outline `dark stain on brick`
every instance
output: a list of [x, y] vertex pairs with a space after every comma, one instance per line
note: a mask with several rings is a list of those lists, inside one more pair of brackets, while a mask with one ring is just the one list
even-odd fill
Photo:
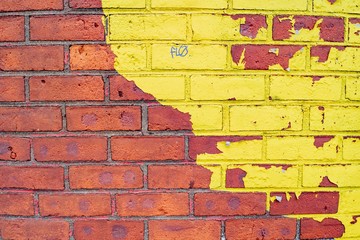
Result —
[[241, 203], [239, 198], [237, 197], [231, 197], [228, 201], [228, 205], [230, 209], [235, 210], [239, 208]]
[[325, 178], [324, 176], [320, 184], [319, 183], [319, 187], [338, 187], [335, 183], [331, 182], [329, 178], [327, 177], [329, 176], [325, 176]]
[[234, 169], [227, 169], [226, 172], [226, 188], [245, 188], [245, 186], [243, 178], [246, 177], [247, 174], [248, 173], [240, 168], [236, 168]]
[[112, 228], [112, 237], [115, 239], [123, 239], [127, 238], [128, 232], [128, 231], [127, 227], [126, 227], [122, 225], [114, 225]]
[[343, 18], [333, 17], [324, 17], [322, 23], [319, 24], [320, 30], [320, 38], [326, 41], [333, 42], [342, 42], [344, 41], [345, 27], [344, 20]]
[[353, 221], [350, 222], [350, 224], [356, 224], [357, 222], [357, 218], [360, 218], [360, 215], [354, 215], [353, 217], [352, 215]]
[[314, 146], [317, 148], [324, 147], [324, 144], [330, 141], [335, 137], [333, 136], [314, 136]]

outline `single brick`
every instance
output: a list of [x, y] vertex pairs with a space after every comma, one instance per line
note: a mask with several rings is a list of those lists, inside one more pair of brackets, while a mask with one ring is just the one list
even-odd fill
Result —
[[196, 40], [266, 40], [267, 36], [267, 27], [266, 16], [260, 15], [243, 15], [239, 14], [233, 15], [227, 15], [223, 14], [219, 15], [213, 14], [193, 14], [191, 18], [192, 22], [193, 39]]
[[107, 137], [47, 137], [45, 138], [37, 138], [33, 140], [34, 151], [35, 159], [38, 161], [105, 161], [107, 158]]
[[45, 219], [35, 219], [31, 218], [23, 219], [10, 219], [0, 218], [0, 225], [1, 237], [4, 239], [14, 239], [29, 240], [27, 239], [35, 240], [50, 239], [65, 240], [69, 240], [69, 235], [70, 227], [68, 221]]
[[339, 146], [338, 144], [338, 140], [332, 136], [316, 136], [312, 137], [298, 136], [289, 136], [283, 137], [269, 137], [267, 141], [267, 159], [273, 159], [280, 160], [278, 159], [297, 160], [302, 159], [311, 160], [323, 160], [336, 159]]
[[349, 34], [348, 38], [349, 42], [354, 43], [360, 43], [360, 18], [350, 18], [349, 21]]
[[[360, 212], [360, 197], [359, 199], [360, 194], [360, 190], [358, 187], [357, 189], [353, 189], [341, 191], [340, 193], [340, 197], [341, 201], [339, 203], [339, 212], [341, 213], [356, 214]], [[358, 179], [354, 179], [353, 181], [359, 181]]]
[[294, 11], [295, 10], [307, 10], [307, 0], [292, 1], [284, 0], [269, 0], [264, 3], [264, 1], [260, 0], [253, 0], [250, 2], [247, 0], [234, 0], [233, 3], [233, 7], [236, 9], [260, 10], [290, 10]]
[[186, 40], [187, 30], [187, 18], [185, 14], [119, 14], [110, 15], [110, 39], [113, 40], [171, 40]]
[[25, 138], [4, 137], [0, 137], [0, 160], [11, 161], [25, 161], [30, 160], [30, 140]]
[[209, 188], [211, 180], [212, 172], [204, 167], [195, 165], [150, 165], [148, 168], [148, 184], [149, 188], [155, 189], [162, 188], [171, 189], [175, 188], [186, 189]]
[[69, 171], [70, 189], [116, 189], [143, 188], [143, 174], [141, 168], [138, 166], [70, 166]]
[[345, 137], [343, 141], [343, 158], [347, 160], [360, 160], [360, 137]]
[[1, 31], [0, 40], [2, 42], [25, 41], [25, 34], [24, 25], [25, 21], [23, 16], [2, 16], [4, 17], [0, 17], [0, 33]]
[[119, 220], [77, 220], [74, 224], [74, 235], [75, 239], [99, 240], [100, 239], [124, 239], [139, 240], [143, 240], [144, 232], [144, 223], [141, 221]]
[[189, 113], [185, 113], [178, 110], [170, 106], [153, 106], [148, 108], [148, 130], [153, 131], [179, 130], [192, 130], [192, 124], [190, 119], [191, 117]]
[[357, 60], [360, 56], [360, 47], [326, 46], [312, 46], [311, 49], [311, 70], [320, 70], [343, 71], [356, 71], [360, 68], [360, 64]]
[[325, 239], [334, 238], [341, 238], [342, 236], [345, 232], [345, 228], [341, 221], [337, 219], [331, 218], [326, 218], [321, 221], [319, 221], [309, 218], [302, 218], [300, 224], [301, 228], [300, 229], [300, 235], [301, 239], [322, 239], [327, 238]]
[[187, 193], [128, 193], [124, 194], [118, 194], [116, 197], [116, 205], [117, 211], [119, 216], [184, 216], [189, 214], [189, 201]]
[[250, 130], [248, 131], [257, 130], [282, 130], [297, 131], [302, 130], [302, 126], [303, 114], [301, 106], [230, 106], [230, 130], [235, 131]]
[[47, 16], [34, 16], [30, 18], [30, 40], [45, 40], [56, 41], [77, 40], [81, 40], [102, 41], [105, 39], [104, 32], [104, 27], [102, 21], [102, 15], [51, 15]]
[[111, 214], [111, 200], [109, 194], [91, 194], [53, 194], [52, 195], [46, 194], [39, 194], [39, 200], [40, 212], [41, 216], [79, 216], [102, 216]]
[[314, 3], [314, 9], [315, 11], [324, 12], [330, 12], [349, 13], [353, 14], [357, 13], [360, 13], [360, 1], [358, 0], [349, 1], [325, 0], [314, 0], [313, 5]]
[[265, 215], [266, 199], [266, 193], [227, 193], [196, 193], [194, 199], [195, 203], [195, 216], [224, 216], [247, 215]]
[[191, 75], [191, 99], [194, 100], [264, 100], [265, 86], [265, 81], [264, 76], [238, 76], [220, 75], [216, 76], [202, 75]]
[[57, 131], [61, 130], [62, 126], [62, 119], [61, 112], [59, 107], [0, 107], [0, 115], [2, 115], [2, 123], [0, 127], [0, 131], [11, 132], [28, 132], [51, 131]]
[[305, 165], [303, 168], [303, 187], [319, 187], [325, 176], [333, 186], [342, 187], [360, 187], [360, 178], [359, 174], [360, 169], [360, 165], [351, 165]]
[[[193, 70], [198, 69], [221, 70], [226, 68], [227, 56], [227, 47], [224, 45], [180, 45], [158, 44], [152, 44], [152, 68], [157, 70], [166, 69], [171, 70], [182, 69], [186, 69]], [[186, 55], [182, 57], [177, 55], [180, 54]]]
[[[111, 142], [112, 156], [113, 160], [118, 161], [151, 161], [174, 160], [180, 160], [184, 159], [184, 137], [112, 137]], [[136, 151], [133, 151], [135, 147]]]
[[331, 106], [327, 107], [310, 107], [310, 130], [335, 131], [356, 131], [360, 130], [360, 120], [359, 122], [360, 114], [360, 106], [351, 107], [353, 106]]
[[43, 77], [31, 77], [29, 81], [30, 87], [30, 100], [33, 101], [100, 101], [104, 100], [104, 82], [101, 76], [45, 76]]
[[153, 0], [150, 5], [154, 8], [177, 8], [196, 9], [200, 8], [217, 9], [223, 9], [227, 8], [228, 5], [226, 0], [209, 0], [205, 2], [206, 1], [196, 0], [179, 0], [175, 1], [159, 0]]
[[0, 12], [24, 11], [39, 10], [62, 10], [63, 8], [63, 0], [46, 0], [38, 1], [20, 0], [16, 0], [16, 2], [13, 1], [15, 0], [2, 0], [1, 3], [0, 8]]
[[149, 220], [149, 235], [150, 239], [155, 239], [178, 240], [184, 240], [189, 239], [190, 236], [192, 240], [204, 240], [202, 239], [211, 240], [216, 240], [220, 239], [221, 235], [221, 225], [220, 221], [210, 220]]
[[67, 129], [70, 131], [123, 131], [127, 130], [132, 131], [141, 129], [141, 106], [101, 106], [99, 107], [66, 107]]
[[270, 76], [270, 96], [272, 100], [333, 100], [333, 101], [341, 99], [342, 89], [342, 79], [338, 77], [326, 76], [327, 77], [317, 76]]
[[16, 188], [21, 189], [44, 190], [64, 190], [64, 169], [61, 167], [26, 167], [4, 166], [0, 166], [0, 176], [2, 180], [0, 182], [0, 188]]
[[357, 77], [348, 77], [346, 80], [346, 98], [350, 100], [360, 100], [360, 79]]
[[270, 193], [271, 197], [276, 197], [276, 200], [270, 202], [270, 214], [273, 215], [301, 214], [332, 214], [338, 212], [339, 196], [339, 192], [303, 192], [298, 196], [294, 193], [288, 193], [288, 197], [286, 193]]
[[114, 70], [114, 66], [115, 56], [108, 45], [72, 45], [70, 48], [70, 66], [71, 70]]
[[270, 69], [279, 70], [304, 70], [306, 61], [306, 52], [303, 46], [267, 45], [232, 45], [231, 50], [231, 54], [233, 62], [232, 67], [237, 69], [254, 70], [266, 70]]
[[114, 65], [114, 67], [118, 72], [121, 71], [130, 71], [147, 70], [147, 56], [149, 53], [147, 52], [147, 48], [145, 44], [113, 44], [111, 48], [116, 57]]
[[277, 40], [304, 41], [320, 41], [322, 40], [332, 42], [344, 42], [344, 36], [345, 32], [344, 25], [345, 25], [344, 18], [336, 17], [329, 17], [307, 16], [298, 16], [281, 15], [279, 16], [275, 16], [273, 20], [273, 40]]
[[24, 90], [25, 90], [23, 77], [0, 77], [0, 102], [8, 101], [11, 102], [20, 101], [24, 101], [25, 99], [25, 95]]
[[8, 193], [1, 193], [0, 196], [0, 204], [1, 206], [0, 211], [0, 215], [6, 215], [25, 216], [30, 216], [34, 215], [34, 206], [33, 195], [31, 194]]
[[4, 47], [0, 47], [0, 69], [3, 71], [52, 71], [60, 71], [64, 70], [64, 50], [63, 46], [20, 46]]
[[296, 231], [296, 219], [278, 218], [259, 218], [255, 219], [241, 219], [227, 220], [225, 223], [226, 240], [258, 239], [284, 239], [291, 240], [295, 239]]

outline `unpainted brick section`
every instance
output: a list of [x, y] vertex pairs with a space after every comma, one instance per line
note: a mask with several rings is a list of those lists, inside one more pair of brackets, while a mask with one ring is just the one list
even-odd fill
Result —
[[0, 137], [0, 161], [26, 161], [30, 160], [30, 139], [25, 138], [7, 137]]
[[24, 101], [25, 99], [25, 93], [24, 78], [22, 77], [0, 77], [0, 102], [17, 102]]
[[40, 1], [26, 0], [17, 0], [15, 3], [14, 0], [2, 0], [1, 3], [0, 8], [0, 12], [5, 12], [22, 11], [26, 11], [47, 10], [62, 10], [63, 8], [63, 0], [44, 0]]
[[70, 47], [70, 66], [71, 70], [114, 70], [114, 62], [115, 56], [108, 45], [74, 45]]
[[24, 29], [25, 18], [22, 16], [6, 16], [4, 17], [0, 17], [0, 33], [1, 31], [0, 40], [2, 42], [7, 42], [24, 41], [25, 39], [25, 27]]
[[149, 125], [148, 130], [152, 131], [181, 130], [192, 130], [192, 124], [190, 120], [190, 114], [181, 112], [173, 107], [167, 106], [156, 106], [148, 108], [148, 117]]
[[4, 215], [25, 216], [30, 216], [34, 215], [34, 207], [33, 205], [34, 203], [32, 194], [12, 193], [4, 193], [0, 194], [0, 215]]

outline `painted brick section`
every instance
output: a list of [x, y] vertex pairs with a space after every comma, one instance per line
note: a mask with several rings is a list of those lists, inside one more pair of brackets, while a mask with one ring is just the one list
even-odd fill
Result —
[[25, 21], [23, 16], [8, 16], [10, 17], [4, 16], [6, 17], [0, 17], [0, 29], [1, 33], [0, 40], [2, 42], [7, 42], [24, 41], [25, 39], [25, 32], [24, 25]]
[[12, 0], [3, 0], [1, 5], [0, 8], [0, 12], [5, 12], [10, 11], [8, 12], [17, 11], [46, 10], [59, 10], [63, 9], [63, 1], [61, 0], [51, 0], [37, 1], [19, 0], [14, 3], [14, 1]]
[[119, 216], [185, 216], [189, 214], [189, 201], [187, 193], [131, 193], [127, 194], [118, 194], [116, 197], [116, 205], [117, 211]]
[[33, 196], [32, 194], [25, 194], [7, 193], [4, 193], [0, 194], [0, 204], [2, 207], [0, 210], [0, 215], [5, 215], [24, 216], [30, 216], [34, 215]]
[[143, 188], [143, 172], [139, 166], [98, 166], [94, 165], [92, 166], [74, 166], [70, 167], [69, 172], [70, 188], [73, 189], [122, 189]]
[[111, 200], [109, 194], [54, 194], [50, 195], [44, 194], [39, 194], [39, 200], [40, 212], [41, 216], [100, 216], [107, 215], [111, 214]]
[[24, 101], [25, 99], [25, 94], [24, 89], [25, 91], [24, 83], [24, 79], [21, 77], [1, 77], [0, 80], [0, 102], [4, 102], [9, 101], [7, 102]]
[[0, 183], [0, 187], [3, 188], [29, 189], [36, 190], [64, 190], [64, 169], [61, 167], [27, 167], [5, 166], [0, 166], [0, 175], [2, 180]]
[[11, 161], [26, 161], [30, 160], [30, 139], [23, 138], [7, 137], [1, 137], [0, 140], [0, 160]]

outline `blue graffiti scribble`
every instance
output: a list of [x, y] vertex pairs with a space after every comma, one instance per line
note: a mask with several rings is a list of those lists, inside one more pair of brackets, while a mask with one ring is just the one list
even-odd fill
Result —
[[184, 45], [179, 46], [181, 47], [176, 47], [172, 46], [170, 50], [170, 51], [172, 58], [177, 57], [183, 57], [187, 56], [189, 52], [188, 50], [188, 46]]

